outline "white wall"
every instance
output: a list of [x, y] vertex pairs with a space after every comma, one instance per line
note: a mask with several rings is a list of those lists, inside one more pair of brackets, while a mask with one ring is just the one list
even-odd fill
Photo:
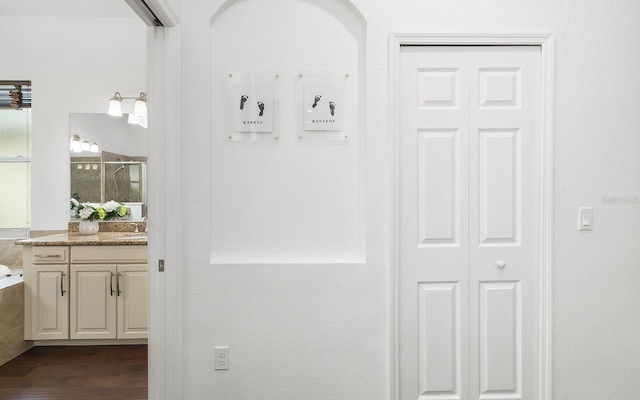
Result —
[[109, 99], [116, 90], [127, 96], [135, 96], [146, 89], [146, 26], [136, 18], [76, 18], [54, 17], [0, 17], [0, 36], [6, 38], [2, 44], [3, 61], [0, 65], [0, 80], [31, 80], [33, 93], [32, 126], [32, 229], [43, 230], [66, 229], [68, 219], [69, 187], [69, 113], [105, 113]]
[[[223, 1], [182, 0], [184, 47], [184, 187], [184, 315], [185, 345], [184, 398], [249, 399], [383, 399], [389, 397], [389, 320], [391, 179], [388, 119], [388, 36], [390, 32], [532, 33], [549, 32], [556, 38], [555, 160], [554, 245], [555, 252], [554, 379], [554, 399], [570, 400], [635, 399], [640, 391], [640, 341], [636, 338], [640, 328], [640, 289], [640, 253], [638, 249], [640, 210], [640, 112], [640, 52], [638, 48], [640, 4], [635, 0], [611, 2], [503, 0], [477, 1], [353, 0], [367, 19], [367, 108], [365, 151], [365, 188], [367, 244], [366, 265], [275, 265], [209, 266], [208, 217], [210, 190], [193, 171], [207, 171], [212, 151], [201, 144], [217, 133], [209, 131], [209, 20]], [[576, 232], [577, 206], [594, 206], [594, 231]], [[230, 371], [213, 371], [213, 345], [230, 345]], [[291, 34], [293, 41], [305, 36], [304, 15], [286, 15], [301, 24]], [[264, 18], [277, 21], [280, 16], [276, 5]], [[295, 64], [297, 55], [284, 53]], [[250, 31], [252, 26], [237, 27]]]

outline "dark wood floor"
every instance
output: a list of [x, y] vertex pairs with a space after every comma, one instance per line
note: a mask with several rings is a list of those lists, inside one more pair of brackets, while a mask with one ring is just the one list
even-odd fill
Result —
[[35, 347], [0, 367], [0, 399], [5, 400], [119, 400], [146, 400], [148, 395], [147, 380], [148, 373], [147, 360], [147, 346], [55, 346], [51, 347]]

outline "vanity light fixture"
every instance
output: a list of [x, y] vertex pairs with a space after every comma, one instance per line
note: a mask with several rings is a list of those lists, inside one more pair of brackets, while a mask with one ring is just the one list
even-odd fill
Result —
[[110, 99], [108, 111], [108, 115], [120, 117], [123, 115], [122, 108], [123, 99], [134, 99], [133, 111], [128, 114], [127, 122], [131, 124], [137, 124], [147, 129], [147, 123], [146, 119], [148, 114], [147, 107], [147, 94], [144, 92], [140, 92], [139, 96], [135, 97], [126, 97], [121, 95], [120, 92], [116, 92], [114, 96]]
[[116, 116], [118, 117], [122, 116], [122, 102], [123, 98], [119, 92], [116, 92], [114, 96], [110, 99], [108, 111], [108, 115], [112, 116]]
[[82, 138], [77, 135], [70, 136], [70, 151], [76, 153], [80, 153], [84, 151], [95, 153], [99, 153], [100, 151], [99, 147], [95, 141], [96, 140]]

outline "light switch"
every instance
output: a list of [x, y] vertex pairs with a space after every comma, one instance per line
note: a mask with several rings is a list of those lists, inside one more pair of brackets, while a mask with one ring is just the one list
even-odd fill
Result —
[[593, 211], [592, 207], [579, 207], [578, 212], [578, 230], [586, 231], [587, 230], [592, 230], [593, 226]]

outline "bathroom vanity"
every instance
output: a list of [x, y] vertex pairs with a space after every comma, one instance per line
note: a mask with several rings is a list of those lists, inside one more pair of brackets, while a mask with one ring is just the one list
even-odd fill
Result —
[[24, 279], [25, 285], [25, 339], [37, 341], [62, 341], [69, 344], [89, 339], [105, 344], [143, 343], [148, 335], [148, 289], [147, 240], [144, 234], [128, 232], [99, 232], [93, 235], [83, 235], [70, 232], [20, 241], [23, 246]]

